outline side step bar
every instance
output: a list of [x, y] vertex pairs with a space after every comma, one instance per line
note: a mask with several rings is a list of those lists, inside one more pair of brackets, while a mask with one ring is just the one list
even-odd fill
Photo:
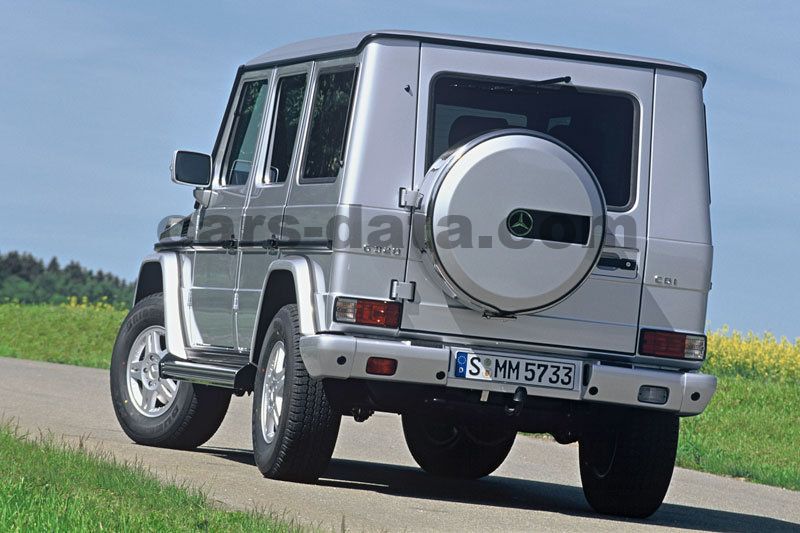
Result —
[[197, 358], [189, 359], [180, 359], [171, 354], [167, 354], [160, 362], [159, 366], [160, 376], [163, 377], [205, 385], [231, 389], [238, 395], [253, 391], [256, 369], [248, 360], [236, 358], [229, 361], [214, 359]]

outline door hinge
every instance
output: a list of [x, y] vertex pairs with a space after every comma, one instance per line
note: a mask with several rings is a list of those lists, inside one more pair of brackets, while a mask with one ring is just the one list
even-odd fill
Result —
[[238, 311], [239, 309], [239, 294], [237, 293], [234, 294], [233, 305], [233, 309], [234, 311]]
[[415, 297], [416, 286], [416, 282], [404, 282], [396, 280], [392, 280], [390, 286], [390, 300], [406, 300], [413, 301]]
[[417, 190], [411, 190], [404, 188], [399, 188], [399, 207], [414, 209], [419, 209], [422, 204], [423, 194]]

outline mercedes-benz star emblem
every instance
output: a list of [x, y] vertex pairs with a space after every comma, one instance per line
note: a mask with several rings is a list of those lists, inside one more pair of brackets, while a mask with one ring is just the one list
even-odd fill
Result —
[[514, 236], [521, 237], [527, 235], [531, 230], [533, 226], [533, 217], [529, 212], [523, 209], [516, 209], [507, 217], [507, 226], [509, 230]]

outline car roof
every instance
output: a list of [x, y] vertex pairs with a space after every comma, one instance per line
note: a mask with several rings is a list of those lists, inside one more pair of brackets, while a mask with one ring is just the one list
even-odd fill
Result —
[[357, 52], [370, 41], [378, 39], [403, 39], [431, 43], [529, 54], [550, 57], [556, 57], [651, 68], [663, 68], [693, 73], [701, 77], [704, 84], [707, 77], [704, 72], [680, 63], [636, 56], [573, 48], [504, 40], [423, 32], [396, 30], [374, 30], [324, 37], [301, 41], [273, 49], [247, 62], [243, 67], [248, 70], [253, 68]]

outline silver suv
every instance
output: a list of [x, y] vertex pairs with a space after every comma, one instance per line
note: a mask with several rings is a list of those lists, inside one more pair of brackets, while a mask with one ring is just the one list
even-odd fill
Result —
[[319, 478], [330, 460], [343, 414], [364, 422], [375, 410], [401, 414], [408, 449], [421, 467], [432, 475], [475, 479], [492, 473], [505, 459], [518, 432], [551, 433], [559, 443], [579, 442], [581, 479], [588, 502], [598, 512], [641, 517], [652, 514], [662, 502], [673, 471], [680, 417], [701, 414], [716, 389], [715, 377], [698, 373], [706, 354], [704, 326], [712, 263], [703, 72], [679, 64], [634, 57], [522, 43], [409, 32], [376, 31], [312, 40], [271, 51], [240, 67], [212, 154], [176, 151], [172, 164], [172, 181], [194, 186], [194, 212], [162, 221], [155, 250], [141, 265], [133, 308], [120, 330], [112, 358], [111, 391], [119, 423], [136, 443], [188, 449], [205, 443], [219, 427], [232, 396], [253, 392], [252, 436], [256, 464], [266, 477], [303, 481]]

